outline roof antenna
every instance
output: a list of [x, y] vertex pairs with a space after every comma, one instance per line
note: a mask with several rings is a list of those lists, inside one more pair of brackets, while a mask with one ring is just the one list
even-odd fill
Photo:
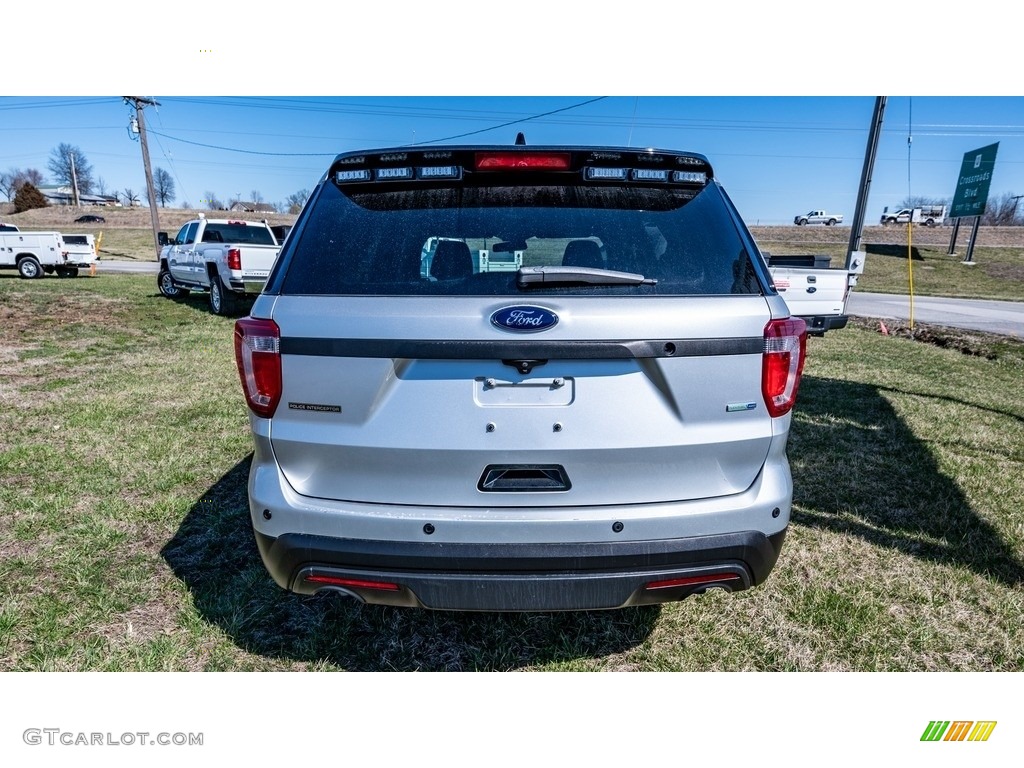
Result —
[[515, 141], [515, 146], [521, 146], [526, 145], [526, 141], [525, 136], [523, 132], [518, 132]]

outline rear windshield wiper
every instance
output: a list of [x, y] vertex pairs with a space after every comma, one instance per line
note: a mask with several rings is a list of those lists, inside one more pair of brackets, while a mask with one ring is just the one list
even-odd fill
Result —
[[523, 289], [548, 285], [584, 284], [599, 285], [656, 285], [657, 280], [638, 274], [597, 268], [557, 266], [537, 266], [535, 267], [522, 267], [517, 272], [517, 287]]

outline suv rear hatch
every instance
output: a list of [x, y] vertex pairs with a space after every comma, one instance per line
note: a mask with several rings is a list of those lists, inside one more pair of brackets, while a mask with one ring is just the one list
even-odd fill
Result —
[[764, 395], [766, 328], [773, 321], [763, 261], [703, 156], [677, 153], [517, 147], [385, 152], [339, 157], [292, 232], [258, 308], [279, 337], [282, 391], [269, 430], [276, 459], [291, 488], [303, 496], [360, 502], [458, 507], [552, 507], [663, 502], [725, 496], [742, 492], [755, 481], [778, 430]]

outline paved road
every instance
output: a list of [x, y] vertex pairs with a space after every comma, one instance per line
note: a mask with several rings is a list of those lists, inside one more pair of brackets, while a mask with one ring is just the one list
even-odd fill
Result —
[[[1024, 338], [1024, 302], [996, 301], [915, 296], [913, 305], [915, 322], [963, 328]], [[864, 317], [910, 320], [910, 300], [908, 296], [867, 293], [854, 290], [850, 295], [847, 307], [849, 314]]]
[[122, 261], [114, 260], [100, 260], [97, 264], [97, 273], [111, 273], [115, 272], [126, 273], [156, 274], [158, 271], [158, 263], [155, 261], [136, 261], [126, 260]]

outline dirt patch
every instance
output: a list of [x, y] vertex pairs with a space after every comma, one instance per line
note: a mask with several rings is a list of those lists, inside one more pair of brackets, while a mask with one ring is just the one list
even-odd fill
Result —
[[99, 325], [116, 324], [118, 311], [126, 303], [122, 300], [97, 295], [79, 293], [48, 295], [40, 295], [23, 292], [0, 294], [0, 320], [8, 338], [39, 327], [41, 323], [59, 326], [83, 321]]
[[1024, 282], [1024, 265], [1010, 264], [997, 264], [986, 263], [981, 266], [987, 275], [996, 279]]
[[872, 318], [850, 317], [849, 325], [887, 335], [908, 339], [946, 349], [951, 349], [966, 355], [991, 360], [999, 359], [1008, 346], [1019, 347], [1018, 351], [1024, 355], [1024, 343], [1008, 337], [948, 327], [915, 323], [912, 330], [907, 321], [892, 319], [881, 320]]
[[120, 615], [113, 621], [96, 628], [95, 633], [116, 644], [134, 644], [143, 643], [161, 635], [172, 635], [178, 628], [178, 609], [168, 603], [158, 600], [153, 600], [143, 605], [139, 605]]

